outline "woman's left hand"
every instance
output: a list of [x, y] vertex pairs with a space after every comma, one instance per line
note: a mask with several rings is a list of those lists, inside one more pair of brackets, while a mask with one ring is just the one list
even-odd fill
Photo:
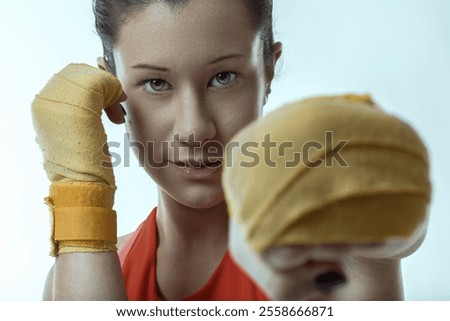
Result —
[[273, 300], [403, 300], [403, 289], [400, 262], [401, 258], [413, 253], [422, 243], [425, 233], [424, 228], [413, 236], [403, 240], [389, 240], [382, 243], [372, 244], [346, 244], [279, 246], [271, 248], [260, 254], [256, 253], [250, 249], [245, 241], [238, 224], [230, 221], [230, 250], [232, 255], [237, 262]]

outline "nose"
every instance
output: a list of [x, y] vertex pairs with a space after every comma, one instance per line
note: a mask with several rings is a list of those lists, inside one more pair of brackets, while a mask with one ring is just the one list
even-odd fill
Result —
[[201, 94], [193, 89], [186, 89], [179, 97], [177, 100], [177, 106], [178, 114], [176, 117], [175, 128], [175, 133], [178, 137], [179, 142], [182, 142], [191, 145], [200, 143], [202, 146], [205, 141], [210, 140], [216, 136], [216, 127], [212, 113], [207, 107]]

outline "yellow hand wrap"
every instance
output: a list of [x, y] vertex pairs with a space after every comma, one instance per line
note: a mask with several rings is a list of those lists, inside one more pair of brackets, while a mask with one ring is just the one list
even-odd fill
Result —
[[111, 251], [116, 249], [116, 213], [112, 209], [114, 201], [115, 182], [109, 153], [105, 147], [107, 139], [101, 120], [102, 109], [116, 102], [122, 94], [121, 83], [111, 74], [85, 64], [70, 64], [52, 77], [44, 88], [35, 98], [32, 104], [32, 112], [37, 142], [40, 146], [43, 154], [45, 171], [51, 183], [50, 194], [46, 199], [52, 213], [52, 255], [67, 252], [86, 252]]
[[[312, 98], [284, 106], [250, 124], [231, 139], [242, 147], [245, 142], [257, 142], [259, 146], [249, 150], [260, 158], [257, 166], [243, 167], [241, 162], [250, 162], [247, 152], [227, 146], [222, 181], [230, 216], [243, 225], [249, 245], [256, 251], [261, 252], [272, 246], [281, 245], [341, 243], [368, 243], [384, 241], [389, 238], [403, 238], [412, 235], [425, 220], [431, 192], [427, 151], [420, 138], [408, 124], [375, 108], [369, 96], [346, 95], [342, 96]], [[270, 158], [277, 166], [271, 167], [266, 164], [267, 150], [261, 143], [268, 132], [272, 142], [276, 142], [276, 148], [270, 149]], [[331, 150], [341, 141], [348, 141], [338, 153], [348, 166], [344, 166], [331, 157]], [[298, 157], [299, 152], [303, 152], [297, 166], [285, 166]], [[292, 142], [291, 148], [279, 148], [283, 142]], [[327, 140], [327, 132], [332, 132], [333, 145]], [[305, 146], [313, 146], [305, 156]]]

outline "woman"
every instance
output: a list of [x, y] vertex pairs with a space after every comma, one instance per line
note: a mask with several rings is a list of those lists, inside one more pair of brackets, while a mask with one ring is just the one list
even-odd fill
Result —
[[[106, 109], [108, 116], [117, 124], [125, 121], [131, 140], [140, 142], [147, 148], [138, 157], [159, 187], [159, 200], [156, 218], [158, 240], [156, 257], [157, 297], [136, 297], [128, 292], [128, 299], [163, 299], [176, 300], [186, 298], [202, 288], [223, 260], [231, 262], [227, 252], [227, 213], [220, 182], [220, 169], [193, 169], [199, 163], [208, 161], [197, 149], [194, 156], [186, 150], [197, 142], [217, 141], [222, 147], [242, 127], [259, 116], [269, 91], [276, 61], [281, 53], [281, 45], [272, 42], [271, 1], [197, 1], [145, 1], [134, 5], [127, 1], [95, 1], [94, 6], [98, 30], [102, 38], [105, 49], [105, 60], [99, 58], [99, 65], [115, 74], [122, 84], [127, 100], [122, 104], [126, 117], [118, 104]], [[119, 262], [115, 252], [97, 253], [65, 253], [58, 256], [46, 287], [45, 297], [56, 299], [125, 299], [126, 295]], [[243, 289], [244, 297], [237, 295], [236, 299], [261, 299], [265, 298], [254, 285], [249, 294]], [[178, 147], [179, 155], [163, 155], [162, 141]], [[122, 244], [127, 244], [127, 236], [118, 241], [120, 253]], [[151, 159], [165, 164], [151, 167]], [[218, 295], [213, 299], [233, 299]], [[127, 282], [139, 277], [132, 274]], [[243, 274], [232, 278], [247, 278]], [[193, 133], [195, 142], [188, 140]]]
[[[272, 0], [175, 0], [111, 1], [95, 0], [96, 25], [104, 46], [104, 57], [98, 59], [99, 67], [113, 73], [123, 85], [123, 95], [114, 103], [110, 103], [105, 110], [111, 121], [125, 124], [131, 140], [138, 143], [137, 156], [146, 171], [157, 184], [159, 193], [158, 205], [135, 233], [119, 238], [117, 251], [59, 253], [48, 276], [44, 299], [145, 300], [263, 300], [267, 297], [231, 260], [228, 253], [228, 217], [221, 184], [222, 147], [226, 145], [234, 134], [261, 115], [263, 107], [269, 96], [276, 63], [282, 52], [281, 43], [274, 43], [272, 32]], [[372, 298], [397, 299], [402, 297], [399, 260], [386, 262], [364, 260], [363, 264], [356, 259], [350, 261], [353, 268], [361, 273], [355, 282], [370, 285], [364, 294], [347, 292], [341, 297], [348, 299]], [[306, 268], [308, 273], [295, 274], [296, 279], [311, 286], [299, 297], [305, 299], [315, 298], [317, 288], [328, 292], [336, 286], [346, 284], [340, 263], [352, 249], [327, 255], [328, 260]], [[375, 269], [381, 279], [388, 280], [389, 286], [373, 283], [370, 278]], [[216, 146], [213, 158], [208, 152], [208, 146]]]

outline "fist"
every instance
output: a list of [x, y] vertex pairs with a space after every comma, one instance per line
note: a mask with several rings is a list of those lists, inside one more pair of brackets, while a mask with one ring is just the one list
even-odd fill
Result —
[[32, 111], [33, 121], [36, 133], [36, 140], [42, 150], [44, 161], [44, 167], [50, 182], [65, 181], [98, 182], [114, 187], [115, 183], [109, 155], [106, 146], [107, 139], [101, 119], [102, 109], [111, 105], [118, 100], [122, 94], [122, 87], [118, 79], [107, 72], [85, 64], [70, 64], [53, 76], [32, 102]]

